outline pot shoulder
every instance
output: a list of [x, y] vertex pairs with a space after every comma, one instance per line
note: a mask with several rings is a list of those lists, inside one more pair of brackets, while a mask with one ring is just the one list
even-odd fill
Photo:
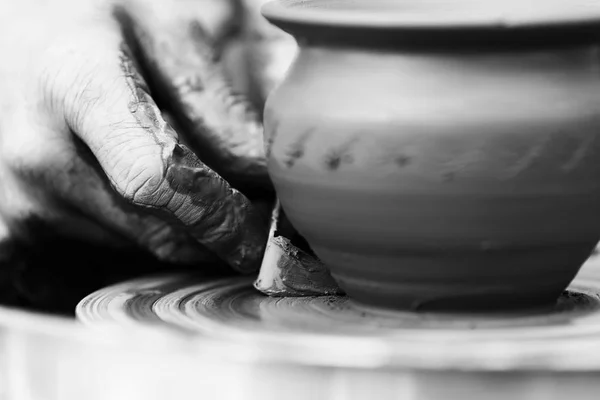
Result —
[[338, 182], [359, 177], [373, 179], [413, 179], [421, 186], [433, 183], [477, 181], [494, 185], [505, 182], [539, 183], [557, 187], [584, 181], [587, 188], [592, 181], [600, 182], [598, 163], [600, 155], [600, 78], [595, 47], [509, 54], [442, 53], [438, 54], [382, 52], [352, 49], [303, 48], [282, 84], [269, 96], [265, 111], [266, 139], [268, 144], [270, 169], [274, 174], [293, 178], [308, 174], [328, 181], [334, 172]]

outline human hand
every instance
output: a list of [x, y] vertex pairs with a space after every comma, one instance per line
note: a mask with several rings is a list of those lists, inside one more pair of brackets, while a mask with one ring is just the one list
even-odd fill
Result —
[[4, 55], [0, 68], [0, 216], [7, 228], [7, 235], [26, 240], [36, 236], [30, 221], [40, 221], [60, 235], [118, 248], [138, 247], [165, 261], [188, 264], [219, 258], [238, 271], [254, 271], [259, 265], [267, 233], [266, 221], [246, 197], [231, 185], [245, 190], [270, 187], [265, 166], [260, 119], [229, 89], [226, 78], [216, 59], [235, 23], [236, 8], [233, 2], [218, 0], [127, 1], [118, 5], [116, 14], [112, 5], [72, 0], [43, 1], [25, 0], [0, 6], [0, 54]]

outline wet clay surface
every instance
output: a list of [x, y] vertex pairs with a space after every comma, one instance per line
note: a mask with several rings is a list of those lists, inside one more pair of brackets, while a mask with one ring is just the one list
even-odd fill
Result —
[[254, 283], [254, 287], [263, 293], [272, 296], [312, 296], [334, 294], [343, 294], [343, 292], [332, 278], [330, 272], [325, 266], [314, 254], [304, 239], [294, 229], [281, 208], [280, 203], [276, 202], [272, 214], [272, 218], [269, 236], [262, 262], [259, 275]]
[[487, 313], [418, 313], [393, 311], [363, 305], [345, 296], [328, 295], [301, 297], [268, 297], [256, 291], [252, 286], [252, 278], [246, 277], [206, 280], [186, 274], [151, 277], [128, 282], [99, 291], [83, 300], [78, 307], [79, 318], [89, 323], [113, 319], [117, 315], [141, 323], [158, 323], [184, 326], [195, 331], [211, 333], [211, 327], [222, 326], [225, 332], [236, 330], [243, 332], [317, 333], [324, 335], [371, 335], [382, 337], [387, 335], [419, 330], [485, 331], [508, 330], [515, 334], [526, 333], [529, 329], [548, 328], [547, 332], [567, 329], [572, 326], [600, 323], [600, 268], [593, 271], [585, 271], [567, 291], [563, 292], [554, 304], [522, 311]]
[[556, 303], [547, 307], [513, 312], [473, 314], [450, 314], [399, 312], [363, 306], [344, 296], [296, 297], [275, 298], [263, 295], [252, 288], [252, 278], [200, 279], [190, 275], [165, 275], [135, 280], [101, 290], [86, 297], [77, 308], [78, 319], [89, 326], [110, 323], [171, 327], [178, 331], [246, 344], [248, 351], [272, 352], [289, 361], [300, 358], [305, 362], [328, 362], [334, 364], [343, 360], [364, 366], [391, 365], [420, 368], [487, 369], [580, 369], [600, 364], [597, 351], [600, 347], [600, 266], [598, 258], [591, 258], [570, 287], [559, 298]]
[[[500, 51], [492, 46], [481, 52], [376, 49], [358, 44], [337, 47], [314, 34], [301, 49], [285, 80], [267, 99], [265, 110], [269, 172], [285, 213], [347, 295], [358, 301], [396, 309], [415, 310], [446, 308], [467, 311], [480, 304], [493, 309], [538, 306], [554, 301], [567, 286], [600, 238], [600, 121], [597, 105], [600, 101], [600, 81], [595, 71], [599, 62], [592, 47]], [[283, 5], [304, 3], [292, 1]]]

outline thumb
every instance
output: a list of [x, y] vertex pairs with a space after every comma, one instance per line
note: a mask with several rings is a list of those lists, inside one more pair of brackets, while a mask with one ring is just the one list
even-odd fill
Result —
[[126, 47], [115, 40], [106, 42], [106, 47], [90, 49], [85, 55], [85, 61], [76, 77], [83, 77], [83, 82], [75, 82], [75, 89], [66, 94], [64, 104], [65, 119], [70, 128], [89, 147], [116, 191], [126, 200], [135, 205], [152, 209], [175, 224], [183, 224], [194, 238], [239, 271], [252, 271], [258, 268], [266, 239], [265, 223], [252, 206], [248, 199], [202, 162], [189, 150], [178, 142], [177, 134], [165, 121], [153, 100], [144, 81], [137, 71]]

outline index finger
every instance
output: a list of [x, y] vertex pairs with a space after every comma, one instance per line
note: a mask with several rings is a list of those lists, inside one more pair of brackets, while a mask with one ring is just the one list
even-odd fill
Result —
[[174, 116], [183, 139], [200, 158], [237, 187], [257, 186], [271, 189], [270, 180], [267, 173], [262, 124], [259, 115], [241, 94], [234, 93], [214, 50], [213, 39], [207, 32], [202, 21], [192, 18], [168, 22], [154, 17], [151, 13], [129, 9], [120, 9], [117, 14], [130, 41], [135, 44], [136, 54], [153, 90], [160, 94], [156, 99], [160, 106]]
[[260, 263], [267, 233], [266, 224], [247, 198], [196, 157], [194, 153], [178, 142], [177, 134], [165, 121], [149, 93], [144, 81], [137, 71], [125, 47], [119, 48], [120, 38], [116, 35], [102, 42], [102, 48], [80, 49], [86, 62], [80, 65], [76, 75], [86, 82], [73, 82], [72, 74], [58, 73], [56, 78], [65, 82], [61, 85], [56, 83], [55, 96], [60, 88], [69, 88], [63, 97], [65, 119], [71, 128], [89, 147], [116, 191], [133, 204], [155, 210], [173, 223], [182, 224], [195, 239], [239, 271], [247, 272], [256, 270]]

